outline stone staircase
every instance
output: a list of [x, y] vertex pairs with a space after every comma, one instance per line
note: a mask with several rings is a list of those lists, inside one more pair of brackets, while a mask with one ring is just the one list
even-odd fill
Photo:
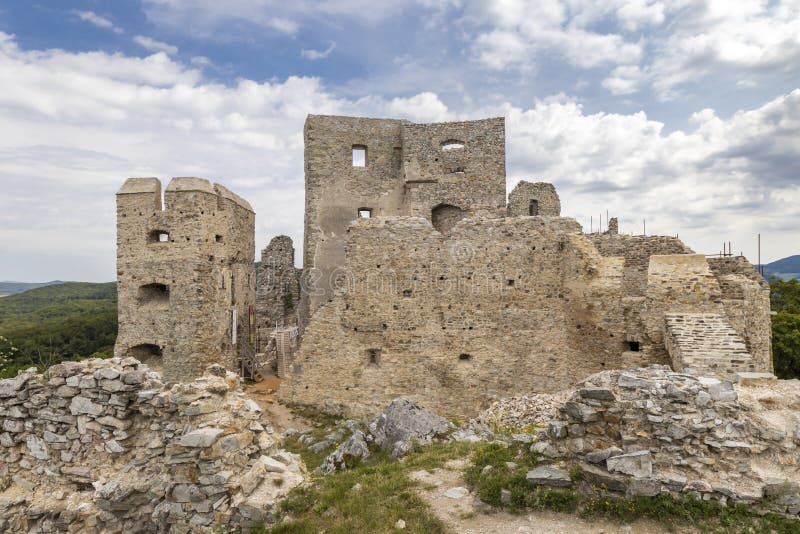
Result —
[[667, 313], [665, 317], [665, 344], [672, 361], [673, 368], [677, 371], [692, 369], [697, 375], [713, 376], [730, 379], [738, 372], [751, 372], [755, 370], [754, 362], [743, 339], [730, 325], [724, 315], [709, 313]]

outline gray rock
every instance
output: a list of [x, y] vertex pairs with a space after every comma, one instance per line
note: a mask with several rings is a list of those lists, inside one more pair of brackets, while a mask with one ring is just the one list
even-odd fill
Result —
[[638, 451], [632, 453], [609, 457], [606, 461], [609, 472], [618, 472], [630, 475], [639, 478], [649, 478], [652, 474], [652, 463], [651, 456], [649, 451]]
[[615, 401], [616, 398], [612, 390], [605, 388], [584, 388], [579, 391], [580, 396], [584, 398], [602, 401]]
[[126, 452], [127, 449], [122, 446], [117, 440], [112, 439], [105, 442], [106, 449], [111, 453], [116, 454]]
[[511, 493], [509, 490], [505, 489], [501, 489], [501, 494], [500, 499], [502, 504], [509, 505], [511, 504]]
[[660, 494], [661, 490], [661, 484], [658, 480], [650, 479], [646, 479], [632, 478], [629, 482], [627, 496], [646, 496], [651, 497]]
[[568, 487], [573, 485], [568, 473], [560, 469], [548, 466], [542, 466], [529, 471], [526, 475], [526, 479], [530, 484], [541, 485], [556, 487]]
[[627, 491], [627, 477], [621, 475], [610, 473], [605, 470], [589, 464], [580, 464], [581, 475], [581, 479], [586, 482], [599, 488], [603, 487], [610, 491], [623, 493]]
[[94, 378], [98, 380], [112, 380], [116, 379], [120, 376], [120, 372], [116, 369], [112, 367], [102, 367], [104, 368], [97, 369], [94, 373]]
[[650, 383], [647, 379], [640, 378], [626, 373], [620, 373], [618, 378], [617, 385], [622, 388], [639, 388], [648, 387]]
[[31, 455], [36, 458], [41, 460], [45, 460], [49, 459], [49, 454], [44, 440], [34, 435], [29, 435], [26, 440], [26, 445]]
[[554, 421], [549, 423], [548, 430], [548, 435], [553, 438], [558, 439], [562, 439], [567, 437], [568, 433], [568, 423], [564, 421]]
[[225, 432], [222, 428], [206, 427], [189, 432], [180, 437], [179, 445], [186, 447], [208, 447], [215, 443], [218, 438]]
[[361, 430], [356, 430], [349, 438], [339, 445], [336, 450], [326, 457], [322, 464], [318, 469], [321, 474], [328, 474], [351, 466], [355, 463], [367, 458], [371, 455], [365, 434]]
[[98, 416], [102, 413], [104, 409], [102, 405], [94, 403], [88, 398], [81, 396], [77, 396], [72, 398], [70, 405], [70, 412], [74, 415], [79, 415], [84, 414]]
[[444, 496], [453, 499], [460, 499], [468, 495], [469, 491], [464, 487], [453, 487], [444, 492]]
[[608, 448], [600, 450], [592, 451], [586, 454], [586, 461], [590, 463], [595, 464], [601, 463], [611, 456], [617, 456], [623, 453], [623, 451], [617, 447], [613, 446]]
[[10, 397], [15, 396], [36, 373], [36, 368], [30, 368], [18, 373], [16, 377], [7, 379], [0, 380], [0, 397]]
[[56, 434], [52, 432], [45, 430], [43, 434], [44, 441], [50, 443], [66, 443], [67, 441], [66, 436]]
[[394, 399], [389, 406], [370, 426], [370, 432], [376, 444], [396, 458], [402, 456], [408, 452], [413, 443], [424, 445], [430, 444], [435, 437], [443, 435], [452, 428], [451, 424], [445, 419], [424, 409], [414, 402], [406, 399]]
[[593, 408], [582, 403], [570, 401], [565, 404], [566, 413], [572, 418], [582, 423], [598, 421], [600, 417], [597, 411]]

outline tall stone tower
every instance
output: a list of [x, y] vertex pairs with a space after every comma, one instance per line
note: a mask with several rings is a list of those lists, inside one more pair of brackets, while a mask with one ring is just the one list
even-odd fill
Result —
[[199, 178], [174, 178], [167, 187], [162, 208], [161, 183], [157, 178], [132, 178], [127, 180], [117, 194], [117, 261], [119, 329], [115, 350], [116, 356], [133, 356], [162, 371], [168, 382], [189, 380], [200, 375], [208, 364], [219, 363], [230, 369], [236, 368], [240, 351], [251, 341], [250, 312], [255, 299], [254, 242], [254, 212], [247, 202], [222, 186]]

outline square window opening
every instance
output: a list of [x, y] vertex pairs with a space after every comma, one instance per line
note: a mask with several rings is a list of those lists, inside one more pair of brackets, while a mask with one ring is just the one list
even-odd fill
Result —
[[639, 341], [627, 341], [628, 349], [630, 351], [638, 352], [641, 351], [641, 346]]
[[366, 163], [367, 147], [362, 145], [354, 145], [352, 148], [352, 167], [365, 167]]
[[367, 219], [371, 218], [372, 214], [372, 209], [370, 208], [360, 208], [357, 210], [358, 216], [358, 218], [362, 218]]

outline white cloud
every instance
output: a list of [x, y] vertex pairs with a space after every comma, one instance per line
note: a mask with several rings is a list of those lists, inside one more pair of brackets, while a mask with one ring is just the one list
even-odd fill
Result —
[[115, 25], [110, 19], [101, 16], [91, 11], [84, 11], [74, 10], [73, 13], [79, 17], [82, 21], [88, 22], [98, 27], [112, 31], [116, 33], [124, 33], [123, 29]]
[[174, 55], [178, 53], [178, 47], [156, 40], [146, 36], [138, 35], [132, 39], [138, 44], [149, 51], [160, 52], [158, 51], [164, 52], [170, 55]]
[[0, 120], [5, 125], [0, 131], [0, 237], [7, 260], [0, 265], [0, 278], [47, 279], [55, 278], [114, 279], [114, 193], [127, 176], [202, 176], [226, 184], [249, 200], [257, 211], [257, 247], [265, 245], [273, 234], [291, 234], [299, 250], [302, 243], [303, 205], [303, 122], [308, 113], [399, 117], [421, 122], [506, 115], [509, 187], [521, 178], [552, 180], [559, 187], [565, 214], [576, 215], [587, 227], [589, 214], [607, 210], [621, 217], [623, 231], [635, 230], [646, 216], [649, 232], [678, 233], [700, 252], [716, 251], [716, 241], [732, 240], [737, 250], [761, 230], [767, 256], [788, 255], [800, 240], [795, 222], [800, 216], [796, 163], [800, 157], [800, 90], [725, 119], [708, 109], [697, 112], [687, 130], [665, 134], [663, 124], [640, 114], [587, 114], [577, 102], [563, 95], [541, 100], [529, 108], [503, 104], [487, 104], [468, 115], [449, 108], [436, 93], [425, 92], [388, 100], [375, 95], [355, 100], [335, 96], [315, 78], [297, 77], [262, 83], [244, 79], [231, 86], [208, 82], [198, 71], [159, 53], [143, 59], [116, 54], [21, 50], [9, 34], [0, 36]]
[[331, 42], [326, 49], [321, 51], [312, 49], [305, 49], [301, 50], [301, 56], [306, 59], [313, 60], [323, 59], [328, 57], [332, 53], [336, 46], [336, 42]]

